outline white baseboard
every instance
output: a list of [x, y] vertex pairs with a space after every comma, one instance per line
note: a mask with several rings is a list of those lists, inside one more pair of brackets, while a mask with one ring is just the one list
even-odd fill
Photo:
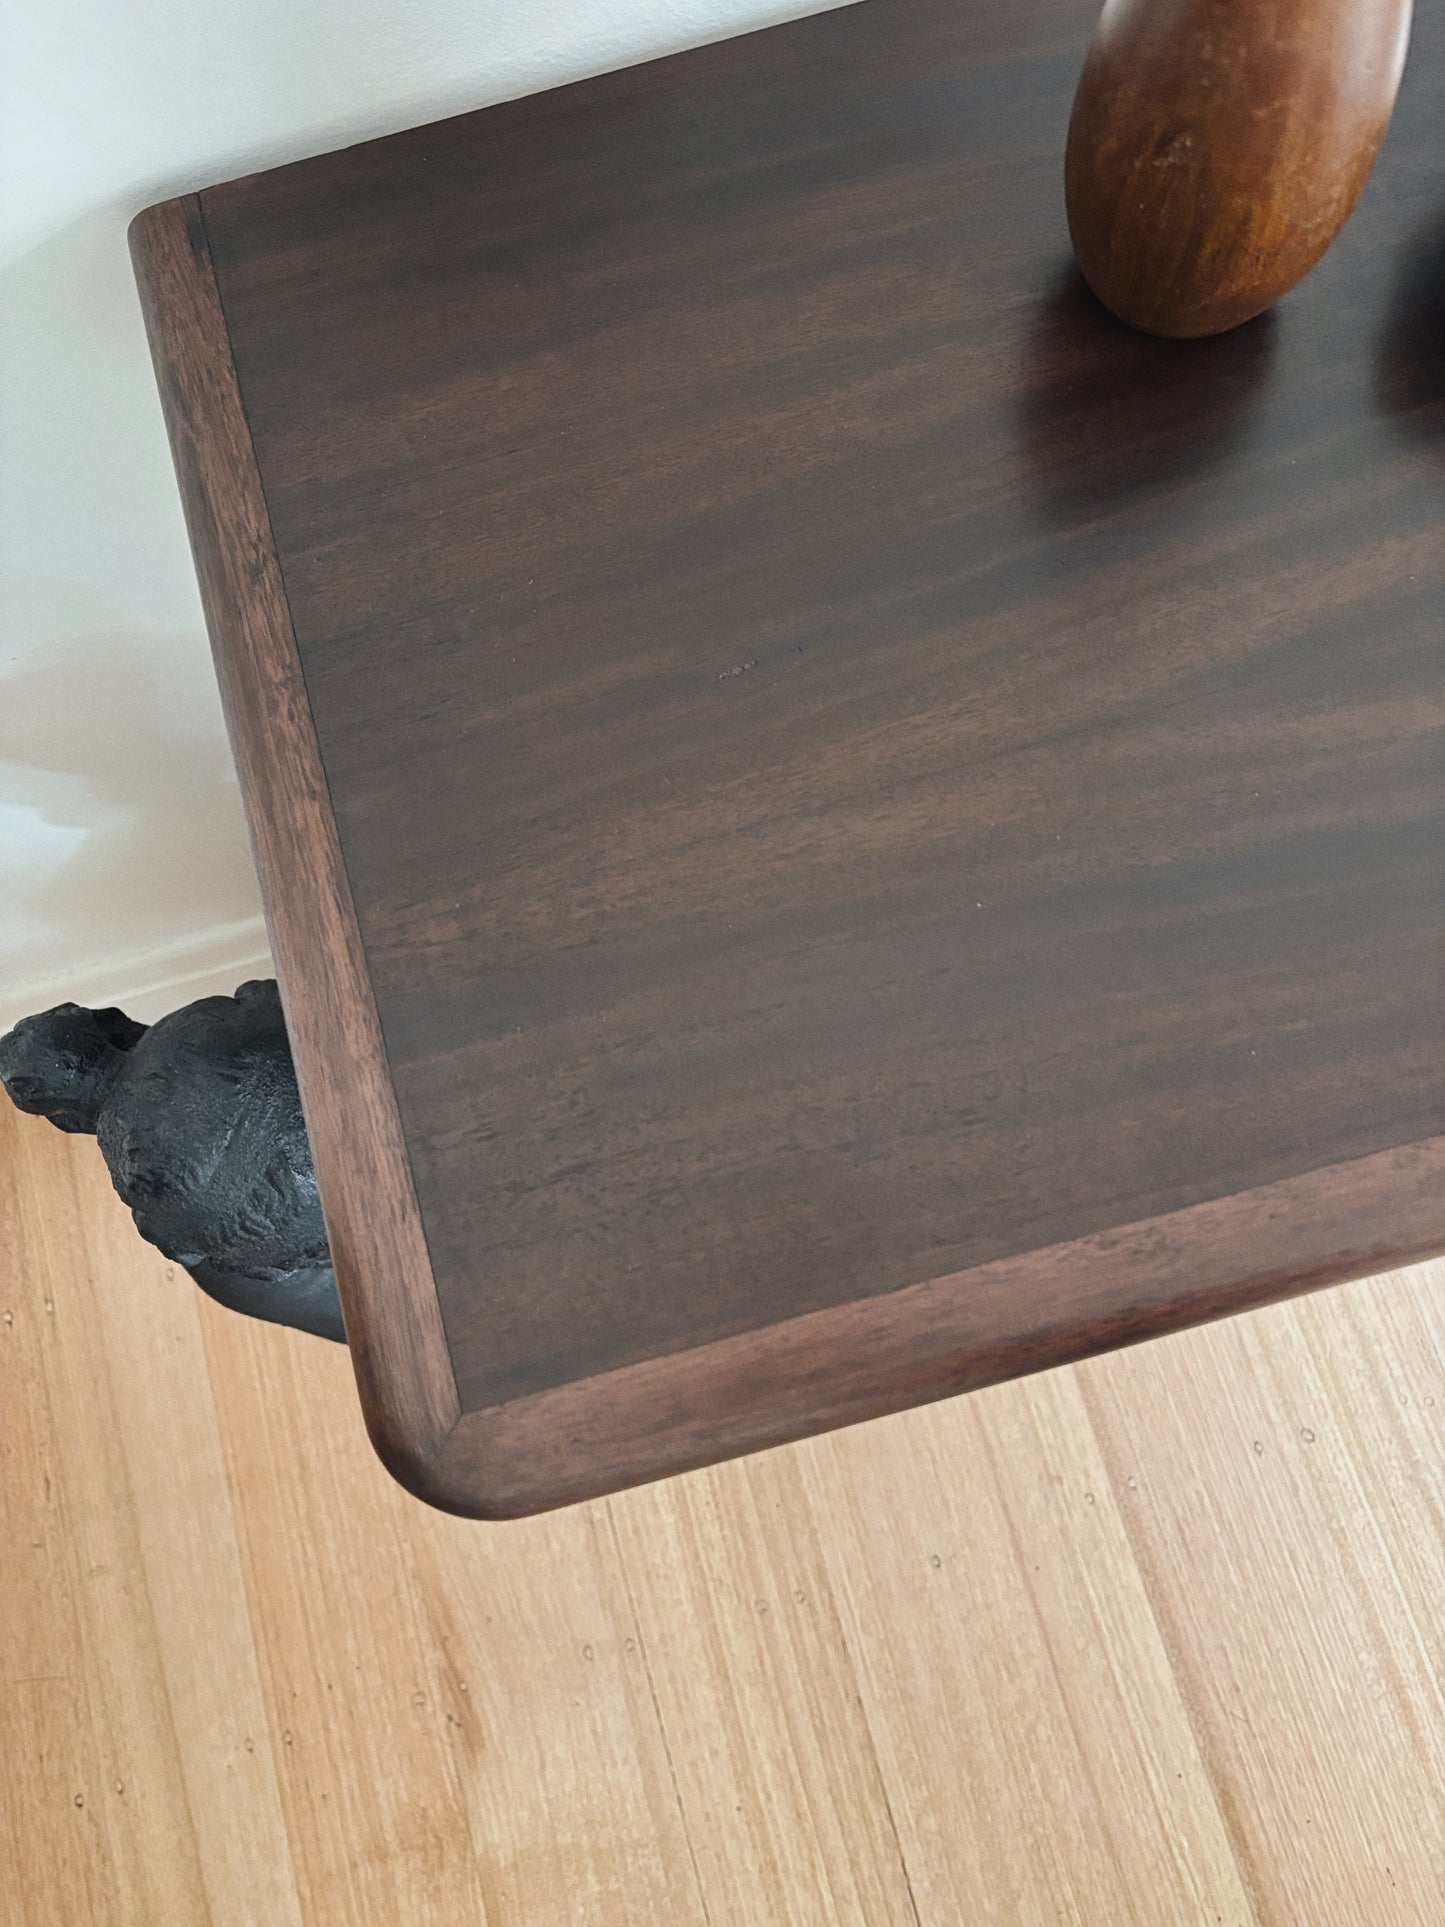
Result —
[[0, 986], [0, 1034], [25, 1016], [67, 1001], [91, 1007], [118, 1006], [142, 1022], [151, 1022], [172, 1010], [203, 996], [230, 993], [245, 980], [275, 974], [263, 919], [255, 917], [218, 927], [186, 941], [120, 957], [88, 960], [62, 978], [53, 977]]

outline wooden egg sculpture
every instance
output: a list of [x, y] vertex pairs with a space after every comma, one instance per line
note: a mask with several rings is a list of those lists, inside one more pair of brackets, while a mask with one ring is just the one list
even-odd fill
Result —
[[1268, 308], [1311, 269], [1341, 230], [1364, 184], [1390, 120], [1408, 42], [1412, 0], [1107, 0], [1082, 70], [1068, 134], [1064, 185], [1070, 230], [1080, 268], [1095, 293], [1119, 318], [1153, 335], [1192, 337], [1224, 332]]

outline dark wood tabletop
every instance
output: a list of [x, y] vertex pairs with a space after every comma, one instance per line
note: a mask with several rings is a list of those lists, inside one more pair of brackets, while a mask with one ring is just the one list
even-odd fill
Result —
[[1270, 316], [1211, 342], [1162, 343], [1114, 324], [1072, 273], [1060, 193], [1064, 129], [1095, 0], [869, 0], [860, 5], [206, 190], [140, 215], [132, 239], [251, 823], [367, 1420], [387, 1464], [431, 1502], [486, 1517], [525, 1512], [950, 1393], [1445, 1248], [1445, 18], [1424, 11], [1392, 134], [1355, 218], [1321, 267]]

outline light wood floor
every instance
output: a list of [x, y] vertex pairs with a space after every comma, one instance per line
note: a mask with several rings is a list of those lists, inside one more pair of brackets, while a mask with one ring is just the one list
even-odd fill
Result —
[[141, 1245], [106, 1186], [95, 1147], [0, 1109], [0, 1814], [0, 1914], [7, 1927], [191, 1927], [191, 1923], [375, 1927], [731, 1927], [1080, 1922], [1096, 1927], [1255, 1922], [1305, 1927], [1445, 1922], [1445, 1267], [1426, 1267], [532, 1523], [474, 1526], [431, 1514], [391, 1485], [369, 1453], [342, 1352], [217, 1312]]

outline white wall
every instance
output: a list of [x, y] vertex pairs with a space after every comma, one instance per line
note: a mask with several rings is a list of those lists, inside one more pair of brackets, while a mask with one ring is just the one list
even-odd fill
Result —
[[39, 0], [6, 8], [0, 52], [0, 942], [0, 1027], [62, 998], [121, 1002], [144, 1018], [268, 968], [259, 904], [123, 235], [131, 214], [150, 202], [255, 169], [816, 9], [811, 0]]

